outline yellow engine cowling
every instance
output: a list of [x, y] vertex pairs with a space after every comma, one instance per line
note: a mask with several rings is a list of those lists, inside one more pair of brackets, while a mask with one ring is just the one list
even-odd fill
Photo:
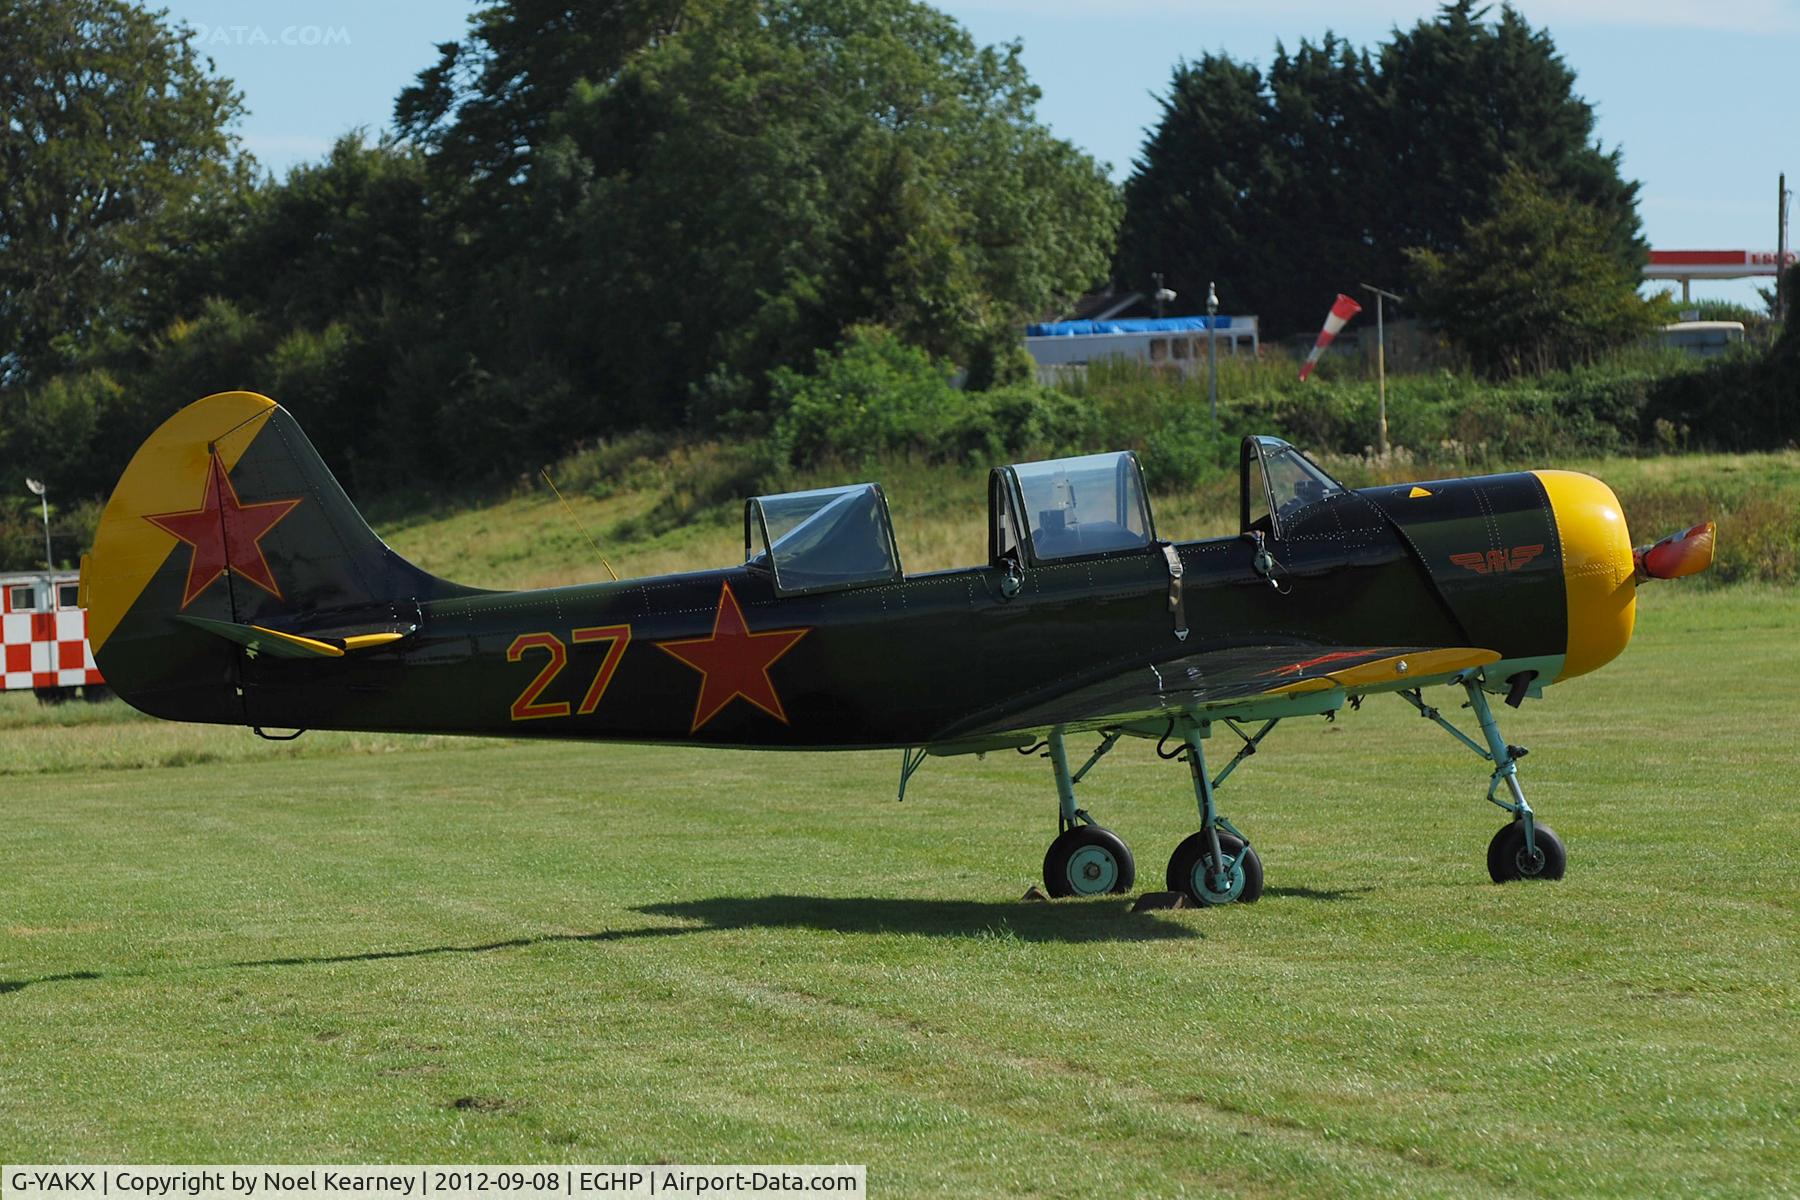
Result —
[[1547, 470], [1535, 472], [1545, 489], [1553, 509], [1561, 548], [1567, 611], [1567, 655], [1558, 681], [1589, 673], [1614, 659], [1627, 645], [1634, 629], [1636, 588], [1633, 549], [1625, 518], [1616, 496], [1606, 483], [1589, 475], [1569, 471]]

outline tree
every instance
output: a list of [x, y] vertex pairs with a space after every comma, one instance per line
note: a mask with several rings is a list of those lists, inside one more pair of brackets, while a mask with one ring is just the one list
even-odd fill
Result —
[[570, 4], [565, 0], [492, 0], [470, 17], [471, 32], [464, 41], [439, 44], [439, 62], [419, 73], [414, 84], [402, 91], [395, 105], [396, 126], [407, 139], [430, 150], [439, 167], [454, 178], [500, 193], [530, 177], [549, 138], [548, 128], [578, 85], [611, 86], [635, 57], [653, 50], [680, 30], [687, 0], [613, 0], [604, 4]]
[[1212, 56], [1177, 67], [1164, 110], [1128, 183], [1116, 278], [1141, 288], [1155, 270], [1178, 292], [1196, 298], [1216, 279], [1225, 308], [1259, 313], [1273, 333], [1311, 331], [1334, 292], [1360, 280], [1408, 290], [1415, 285], [1410, 247], [1455, 254], [1469, 225], [1495, 213], [1501, 180], [1514, 163], [1533, 173], [1551, 193], [1587, 206], [1613, 259], [1635, 271], [1645, 254], [1635, 206], [1637, 186], [1619, 177], [1620, 156], [1591, 143], [1595, 118], [1550, 38], [1506, 6], [1491, 23], [1472, 0], [1458, 0], [1367, 54], [1329, 35], [1317, 46], [1304, 41], [1293, 55], [1279, 48], [1266, 78], [1251, 66]]
[[427, 207], [422, 153], [390, 142], [367, 146], [359, 134], [347, 134], [322, 161], [294, 168], [283, 182], [268, 178], [207, 207], [205, 219], [189, 225], [191, 236], [148, 253], [139, 273], [150, 281], [134, 305], [133, 329], [87, 332], [71, 362], [0, 394], [0, 469], [10, 462], [50, 475], [65, 487], [102, 490], [111, 484], [131, 452], [175, 406], [210, 392], [237, 385], [276, 395], [303, 419], [335, 470], [355, 488], [384, 482], [390, 467], [408, 462], [437, 415], [410, 394], [398, 366], [414, 346], [444, 336], [431, 326], [435, 305], [423, 286]]
[[211, 75], [186, 39], [186, 30], [122, 0], [13, 0], [0, 9], [0, 238], [0, 385], [15, 385], [66, 360], [110, 330], [133, 323], [149, 287], [145, 266], [189, 239], [198, 211], [248, 181], [248, 163], [239, 157], [228, 127], [241, 114], [241, 98], [227, 81]]
[[1191, 306], [1203, 304], [1209, 282], [1218, 282], [1225, 311], [1265, 311], [1272, 297], [1267, 281], [1278, 255], [1267, 239], [1268, 203], [1277, 190], [1280, 164], [1266, 138], [1271, 102], [1259, 70], [1225, 56], [1208, 54], [1196, 64], [1178, 63], [1168, 97], [1161, 100], [1162, 116], [1126, 184], [1116, 275], [1130, 286], [1143, 288], [1156, 272]]
[[1579, 200], [1554, 194], [1541, 180], [1516, 167], [1502, 177], [1496, 211], [1489, 217], [1465, 223], [1454, 252], [1415, 249], [1409, 254], [1419, 283], [1420, 307], [1482, 371], [1491, 374], [1539, 373], [1592, 359], [1598, 353], [1643, 336], [1658, 322], [1667, 301], [1645, 302], [1637, 295], [1638, 269], [1620, 260], [1611, 241], [1612, 229], [1601, 213]]
[[1586, 205], [1600, 224], [1606, 244], [1620, 261], [1641, 269], [1645, 252], [1635, 205], [1639, 184], [1621, 179], [1619, 150], [1605, 151], [1593, 142], [1595, 117], [1592, 106], [1574, 92], [1575, 76], [1560, 57], [1547, 30], [1535, 30], [1509, 5], [1488, 25], [1472, 0], [1453, 0], [1434, 19], [1394, 35], [1378, 54], [1379, 85], [1386, 125], [1376, 136], [1394, 187], [1384, 237], [1391, 246], [1453, 251], [1459, 246], [1467, 222], [1495, 212], [1498, 183], [1515, 165], [1531, 173], [1551, 192]]
[[[804, 369], [855, 325], [881, 323], [911, 348], [966, 366], [975, 386], [1017, 374], [1017, 329], [1103, 277], [1117, 223], [1117, 194], [1097, 164], [1041, 126], [1017, 46], [981, 48], [950, 18], [911, 0], [622, 0], [595, 5], [499, 0], [479, 8], [463, 41], [448, 45], [395, 106], [404, 139], [371, 145], [356, 135], [281, 180], [247, 181], [219, 131], [117, 222], [87, 309], [46, 309], [35, 317], [30, 377], [0, 391], [0, 467], [61, 453], [81, 486], [105, 487], [134, 443], [176, 403], [225, 386], [268, 388], [301, 413], [332, 465], [360, 489], [462, 484], [531, 464], [596, 434], [746, 413], [738, 429], [769, 423], [770, 380], [782, 366]], [[132, 66], [95, 53], [128, 86], [225, 120], [237, 107], [228, 85], [202, 77], [181, 39], [115, 0], [74, 0], [56, 13], [88, 13], [78, 37], [105, 49], [134, 31], [151, 40]], [[101, 179], [138, 144], [133, 125], [114, 121], [65, 131], [71, 156]], [[160, 147], [132, 169], [162, 169]], [[174, 80], [155, 83], [156, 53]]]
[[1114, 192], [1097, 165], [1040, 126], [1017, 46], [980, 49], [950, 18], [908, 0], [690, 0], [685, 4], [626, 3], [575, 14], [531, 2], [491, 7], [399, 103], [400, 122], [433, 147], [433, 168], [449, 170], [458, 227], [444, 258], [458, 277], [483, 280], [463, 314], [481, 370], [503, 376], [534, 363], [566, 363], [580, 428], [678, 422], [701, 384], [753, 401], [773, 367], [802, 364], [856, 323], [881, 322], [929, 351], [967, 362], [1020, 324], [1082, 291], [1104, 274], [1117, 216]]

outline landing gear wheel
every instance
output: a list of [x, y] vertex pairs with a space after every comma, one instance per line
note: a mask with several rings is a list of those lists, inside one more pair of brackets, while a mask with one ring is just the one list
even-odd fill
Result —
[[1051, 897], [1086, 896], [1129, 892], [1135, 883], [1135, 863], [1127, 844], [1111, 831], [1097, 825], [1079, 825], [1065, 831], [1053, 841], [1046, 854], [1043, 867], [1043, 879]]
[[1499, 830], [1490, 843], [1487, 854], [1488, 869], [1494, 882], [1499, 883], [1525, 879], [1562, 879], [1566, 868], [1566, 853], [1563, 844], [1554, 832], [1544, 824], [1537, 823], [1534, 830], [1535, 855], [1526, 851], [1523, 821], [1515, 820]]
[[1234, 835], [1221, 830], [1217, 834], [1220, 851], [1224, 859], [1223, 872], [1214, 869], [1211, 838], [1204, 830], [1191, 835], [1177, 847], [1168, 864], [1166, 881], [1169, 890], [1182, 892], [1200, 906], [1215, 906], [1234, 902], [1253, 903], [1262, 896], [1264, 883], [1260, 860], [1254, 849]]

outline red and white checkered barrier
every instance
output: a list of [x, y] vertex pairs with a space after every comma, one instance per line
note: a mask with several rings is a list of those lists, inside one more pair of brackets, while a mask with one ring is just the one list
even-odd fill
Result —
[[43, 573], [0, 575], [0, 688], [8, 690], [68, 687], [103, 683], [86, 638], [86, 611], [65, 603], [78, 575]]

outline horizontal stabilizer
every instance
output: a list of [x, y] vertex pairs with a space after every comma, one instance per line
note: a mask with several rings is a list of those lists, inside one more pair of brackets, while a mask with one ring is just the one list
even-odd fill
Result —
[[1636, 548], [1633, 553], [1637, 579], [1641, 582], [1653, 579], [1675, 579], [1699, 573], [1712, 564], [1716, 541], [1716, 527], [1714, 522], [1708, 521], [1667, 537], [1650, 546]]
[[172, 619], [213, 634], [243, 647], [252, 656], [261, 654], [277, 658], [337, 658], [349, 653], [392, 643], [409, 635], [414, 630], [408, 627], [380, 629], [322, 637], [290, 633], [259, 626], [176, 614]]

